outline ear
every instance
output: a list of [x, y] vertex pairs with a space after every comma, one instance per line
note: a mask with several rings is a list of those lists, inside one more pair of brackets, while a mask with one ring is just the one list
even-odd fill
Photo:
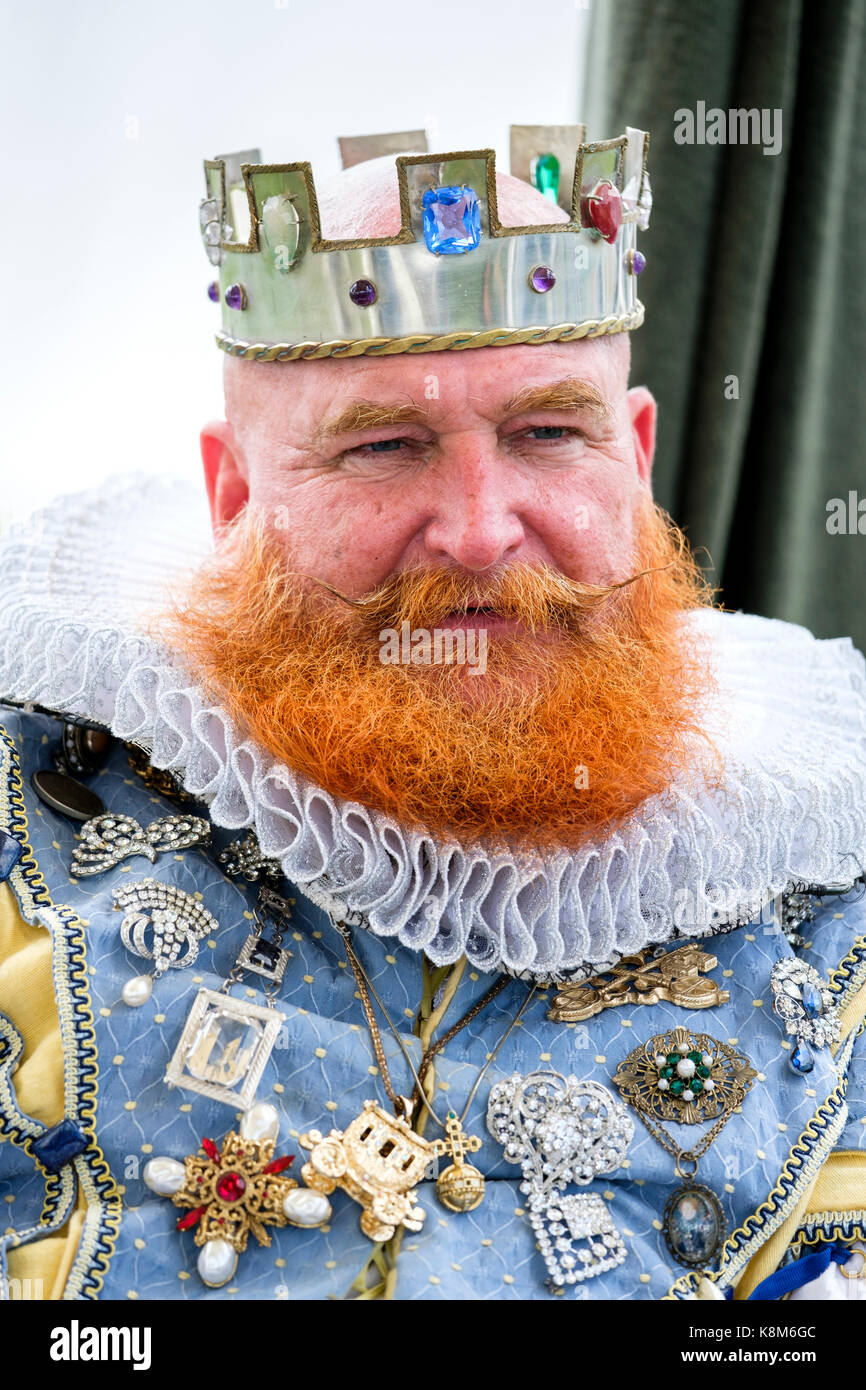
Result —
[[657, 407], [653, 396], [646, 387], [640, 386], [628, 390], [627, 400], [631, 418], [632, 433], [639, 476], [646, 487], [650, 487], [652, 466], [655, 450]]
[[200, 442], [205, 481], [214, 533], [218, 534], [235, 518], [248, 502], [249, 490], [245, 465], [235, 440], [231, 425], [225, 421], [210, 422], [201, 432]]

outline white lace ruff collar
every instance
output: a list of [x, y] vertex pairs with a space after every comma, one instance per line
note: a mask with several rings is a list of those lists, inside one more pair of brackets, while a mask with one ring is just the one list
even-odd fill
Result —
[[664, 796], [647, 801], [628, 823], [578, 851], [496, 852], [437, 840], [358, 804], [339, 801], [241, 737], [231, 721], [145, 632], [140, 616], [164, 607], [168, 585], [187, 574], [209, 550], [210, 534], [204, 499], [197, 487], [175, 479], [134, 476], [111, 480], [90, 492], [61, 499], [0, 543], [0, 696], [103, 722], [119, 737], [151, 748], [153, 764], [179, 773], [187, 790], [206, 801], [215, 824], [234, 830], [254, 825], [264, 854], [279, 859], [287, 876], [321, 905], [338, 904], [364, 915], [371, 929], [446, 965], [464, 954], [482, 972], [501, 968], [542, 978], [577, 972], [677, 935], [701, 936], [755, 917], [762, 906], [793, 881], [821, 883], [854, 878], [866, 856], [866, 666], [848, 639], [817, 641], [803, 628], [757, 617], [706, 612], [687, 618], [710, 638], [720, 696], [707, 703], [705, 726], [724, 757], [725, 779], [717, 791], [677, 782]]

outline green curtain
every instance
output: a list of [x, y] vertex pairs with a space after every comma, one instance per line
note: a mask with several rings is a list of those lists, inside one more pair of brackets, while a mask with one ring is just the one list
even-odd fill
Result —
[[[649, 167], [655, 201], [649, 230], [638, 239], [648, 264], [639, 284], [647, 321], [633, 336], [633, 380], [648, 384], [661, 405], [655, 495], [686, 530], [727, 606], [805, 624], [821, 637], [848, 635], [866, 651], [866, 159], [866, 0], [590, 0], [593, 7], [586, 79], [586, 114], [590, 138], [608, 138], [630, 125], [651, 131]], [[760, 144], [676, 143], [677, 111], [699, 109], [781, 109], [781, 150], [765, 155]], [[845, 502], [844, 533], [836, 534], [838, 511], [827, 512], [831, 498]]]

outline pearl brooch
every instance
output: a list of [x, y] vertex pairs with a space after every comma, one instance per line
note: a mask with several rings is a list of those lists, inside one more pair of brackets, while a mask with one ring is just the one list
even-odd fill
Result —
[[280, 1116], [269, 1103], [257, 1103], [244, 1115], [238, 1132], [230, 1131], [219, 1148], [210, 1138], [203, 1138], [200, 1152], [189, 1156], [182, 1162], [161, 1155], [150, 1159], [143, 1170], [143, 1179], [148, 1188], [186, 1211], [176, 1222], [178, 1230], [195, 1230], [195, 1244], [201, 1247], [197, 1262], [198, 1274], [208, 1287], [219, 1288], [231, 1280], [251, 1233], [261, 1246], [272, 1244], [267, 1227], [283, 1227], [289, 1224], [308, 1228], [325, 1224], [331, 1217], [331, 1204], [320, 1193], [299, 1187], [295, 1180], [283, 1175], [293, 1161], [293, 1157], [273, 1157]]

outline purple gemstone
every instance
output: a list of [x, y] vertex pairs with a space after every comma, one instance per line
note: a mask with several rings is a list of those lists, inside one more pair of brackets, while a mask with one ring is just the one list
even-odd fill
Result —
[[220, 292], [218, 281], [213, 281], [208, 286], [207, 294], [210, 300], [215, 303], [219, 302]]
[[366, 279], [359, 279], [352, 284], [349, 291], [349, 296], [353, 303], [360, 307], [369, 307], [377, 300], [377, 290], [373, 283]]
[[552, 289], [556, 282], [556, 277], [554, 272], [549, 266], [539, 265], [532, 270], [529, 277], [531, 286], [537, 293], [545, 293]]
[[630, 261], [629, 268], [632, 274], [636, 276], [640, 275], [646, 267], [646, 258], [641, 252], [635, 249], [630, 252]]
[[234, 283], [227, 288], [225, 295], [225, 301], [228, 307], [234, 310], [243, 310], [246, 306], [246, 295], [242, 284]]

